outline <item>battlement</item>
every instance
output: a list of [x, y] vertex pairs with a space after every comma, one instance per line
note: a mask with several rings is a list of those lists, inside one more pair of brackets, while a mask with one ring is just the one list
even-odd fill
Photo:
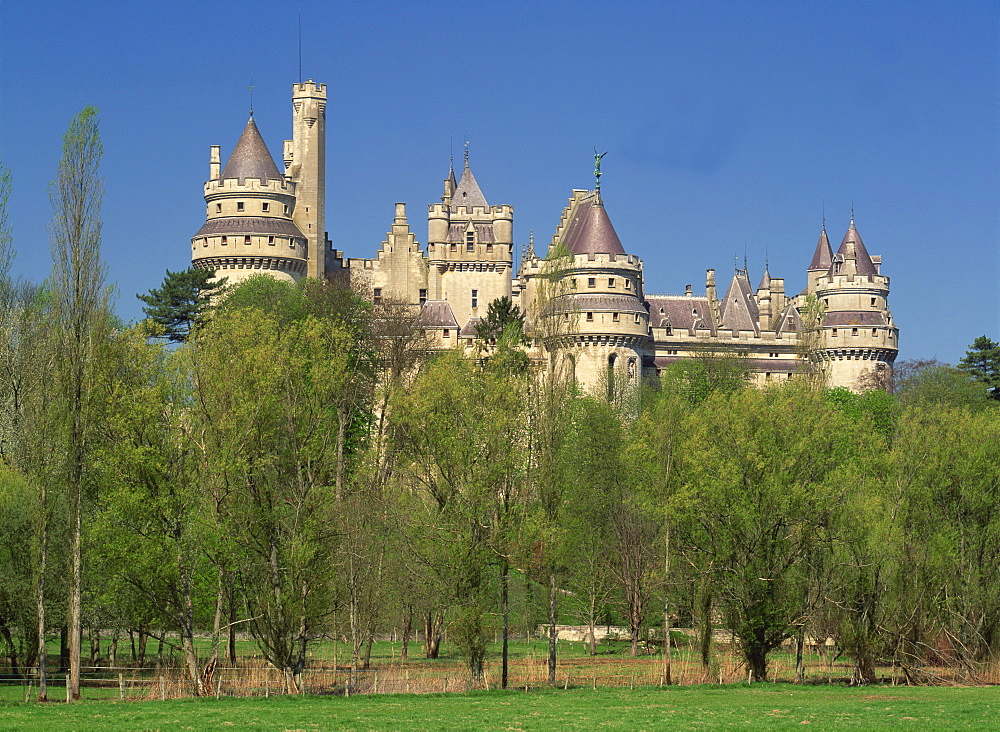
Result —
[[304, 97], [311, 97], [327, 99], [327, 84], [323, 83], [316, 83], [310, 78], [307, 82], [293, 83], [293, 98]]
[[242, 184], [238, 178], [215, 179], [208, 181], [204, 185], [205, 196], [240, 194], [250, 193], [263, 194], [271, 194], [283, 196], [295, 196], [296, 182], [286, 178], [281, 180], [273, 179], [262, 180], [257, 178], [244, 178]]
[[486, 207], [476, 206], [472, 207], [460, 206], [453, 207], [442, 202], [428, 205], [429, 216], [433, 218], [456, 218], [460, 220], [467, 216], [472, 217], [485, 217], [507, 219], [513, 219], [513, 206], [505, 204]]

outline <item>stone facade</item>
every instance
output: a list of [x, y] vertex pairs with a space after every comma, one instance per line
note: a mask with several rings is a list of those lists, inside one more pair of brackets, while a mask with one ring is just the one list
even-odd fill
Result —
[[513, 206], [489, 204], [470, 168], [467, 150], [460, 178], [450, 169], [440, 203], [429, 205], [427, 248], [422, 249], [408, 221], [405, 204], [397, 202], [391, 228], [374, 258], [348, 258], [332, 248], [325, 232], [325, 125], [326, 85], [309, 82], [293, 85], [293, 139], [284, 143], [285, 172], [280, 174], [251, 118], [223, 171], [217, 145], [211, 149], [209, 181], [204, 185], [208, 219], [192, 240], [192, 265], [211, 269], [233, 282], [260, 271], [280, 278], [323, 277], [344, 282], [378, 300], [410, 305], [418, 315], [416, 323], [438, 348], [474, 347], [476, 326], [491, 301], [507, 295], [527, 314], [526, 330], [532, 338], [531, 355], [540, 362], [563, 367], [585, 388], [610, 395], [656, 375], [671, 364], [712, 353], [739, 355], [759, 385], [790, 378], [802, 369], [806, 352], [829, 385], [856, 388], [888, 379], [898, 348], [898, 329], [888, 308], [889, 278], [881, 273], [881, 258], [869, 254], [852, 219], [839, 249], [833, 252], [824, 224], [807, 273], [807, 287], [789, 297], [782, 278], [772, 277], [767, 268], [755, 289], [745, 268], [736, 268], [720, 298], [714, 269], [707, 270], [705, 293], [647, 294], [641, 259], [626, 252], [614, 229], [599, 190], [573, 190], [546, 251], [537, 254], [532, 239], [514, 272]]

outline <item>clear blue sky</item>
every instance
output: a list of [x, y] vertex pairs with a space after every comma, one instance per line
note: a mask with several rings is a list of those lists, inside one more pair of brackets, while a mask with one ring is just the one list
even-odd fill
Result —
[[793, 294], [802, 288], [824, 209], [835, 248], [846, 230], [853, 201], [859, 232], [891, 280], [890, 306], [901, 329], [901, 358], [959, 359], [976, 335], [1000, 338], [1000, 54], [1000, 4], [983, 2], [448, 2], [68, 2], [0, 0], [0, 154], [15, 176], [11, 216], [18, 253], [15, 272], [40, 281], [49, 269], [47, 183], [55, 174], [62, 134], [72, 116], [87, 104], [99, 105], [105, 150], [104, 255], [124, 319], [142, 315], [135, 294], [160, 284], [165, 270], [189, 265], [190, 238], [204, 221], [203, 189], [210, 145], [220, 143], [225, 160], [247, 120], [249, 80], [253, 76], [255, 117], [273, 155], [280, 161], [282, 140], [290, 136], [290, 87], [298, 78], [297, 9], [302, 10], [303, 76], [328, 83], [328, 229], [335, 246], [351, 256], [373, 256], [392, 221], [394, 201], [405, 201], [419, 242], [426, 242], [426, 205], [439, 200], [452, 140], [458, 161], [466, 134], [471, 140], [471, 165], [489, 201], [514, 205], [516, 242], [549, 241], [571, 188], [592, 187], [593, 147], [605, 150], [603, 189], [608, 210], [626, 250], [644, 258], [647, 293], [703, 291], [706, 267], [731, 274], [734, 254], [748, 257], [752, 279], [760, 278], [765, 258]]

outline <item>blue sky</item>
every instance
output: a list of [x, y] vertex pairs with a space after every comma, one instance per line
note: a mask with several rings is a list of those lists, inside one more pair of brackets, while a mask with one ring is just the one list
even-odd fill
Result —
[[72, 116], [87, 104], [99, 105], [105, 150], [104, 255], [124, 319], [142, 316], [135, 294], [159, 285], [165, 270], [187, 267], [191, 236], [203, 222], [209, 146], [220, 143], [225, 160], [247, 121], [250, 76], [254, 77], [255, 118], [275, 158], [290, 130], [290, 87], [298, 78], [297, 10], [302, 11], [302, 77], [328, 83], [328, 229], [335, 246], [351, 256], [373, 256], [391, 223], [395, 201], [405, 201], [418, 241], [426, 242], [426, 205], [438, 201], [452, 145], [458, 160], [467, 134], [472, 166], [489, 202], [514, 205], [516, 242], [549, 241], [571, 189], [592, 187], [593, 149], [607, 150], [601, 189], [624, 248], [644, 259], [647, 294], [704, 290], [706, 267], [728, 277], [735, 257], [747, 256], [753, 280], [760, 278], [766, 258], [791, 293], [801, 290], [824, 210], [835, 248], [848, 227], [852, 203], [859, 232], [891, 280], [890, 306], [901, 329], [901, 357], [956, 361], [978, 334], [1000, 339], [1000, 7], [994, 2], [461, 2], [99, 2], [0, 2], [0, 155], [15, 175], [10, 217], [17, 247], [16, 273], [40, 281], [50, 268], [47, 183], [55, 176], [62, 134]]

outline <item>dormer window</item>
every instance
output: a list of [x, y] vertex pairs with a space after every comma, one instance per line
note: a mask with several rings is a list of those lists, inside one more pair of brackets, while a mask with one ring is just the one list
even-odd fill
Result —
[[475, 239], [475, 235], [473, 231], [467, 231], [466, 234], [466, 249], [468, 252], [472, 252], [474, 248]]

